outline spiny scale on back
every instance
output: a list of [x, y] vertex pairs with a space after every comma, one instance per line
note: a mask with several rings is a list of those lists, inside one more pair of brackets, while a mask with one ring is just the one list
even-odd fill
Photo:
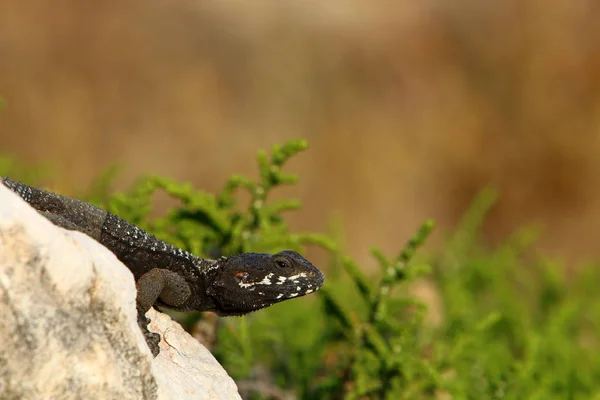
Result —
[[[213, 268], [217, 267], [217, 260], [210, 260], [201, 258], [157, 238], [153, 235], [142, 229], [108, 212], [105, 221], [101, 229], [101, 243], [113, 243], [110, 247], [120, 260], [126, 264], [131, 263], [133, 275], [140, 275], [147, 272], [148, 268], [142, 261], [150, 261], [154, 264], [188, 276], [194, 280], [199, 279], [199, 273], [208, 273]], [[141, 260], [145, 256], [151, 257], [152, 260]]]

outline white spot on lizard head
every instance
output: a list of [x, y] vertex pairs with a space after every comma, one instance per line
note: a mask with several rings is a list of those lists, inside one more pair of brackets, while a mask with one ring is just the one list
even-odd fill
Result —
[[261, 281], [255, 282], [248, 282], [250, 283], [240, 282], [238, 283], [239, 287], [246, 289], [252, 288], [253, 287], [257, 285], [271, 285], [272, 283], [271, 279], [274, 275], [274, 273], [268, 273]]

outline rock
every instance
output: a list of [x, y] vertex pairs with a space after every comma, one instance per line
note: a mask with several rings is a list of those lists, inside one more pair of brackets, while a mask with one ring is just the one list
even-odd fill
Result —
[[147, 315], [153, 321], [148, 328], [162, 335], [160, 356], [153, 359], [136, 321], [135, 288], [132, 274], [112, 253], [86, 235], [56, 227], [0, 183], [0, 392], [3, 399], [240, 399], [236, 385], [208, 351], [166, 315], [152, 310]]

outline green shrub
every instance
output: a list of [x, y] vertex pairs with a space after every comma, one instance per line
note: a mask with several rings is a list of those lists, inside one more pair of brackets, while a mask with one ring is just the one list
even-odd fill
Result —
[[[307, 147], [305, 141], [294, 141], [274, 148], [270, 155], [259, 152], [259, 180], [234, 175], [216, 195], [160, 177], [141, 178], [126, 193], [108, 194], [116, 170], [111, 170], [96, 182], [87, 198], [162, 238], [200, 256], [214, 257], [248, 251], [274, 252], [288, 247], [302, 252], [307, 245], [321, 246], [330, 254], [324, 289], [303, 299], [285, 302], [244, 317], [219, 319], [215, 354], [229, 372], [253, 399], [288, 395], [306, 399], [420, 399], [424, 398], [495, 399], [600, 399], [600, 357], [597, 344], [600, 337], [600, 304], [597, 288], [600, 276], [596, 265], [581, 266], [573, 279], [567, 279], [562, 265], [529, 249], [537, 234], [532, 227], [520, 228], [499, 247], [482, 246], [478, 229], [497, 196], [490, 188], [482, 191], [441, 250], [413, 262], [415, 251], [426, 239], [434, 224], [427, 220], [396, 256], [390, 258], [375, 248], [372, 252], [381, 269], [372, 275], [340, 251], [328, 235], [290, 232], [283, 213], [300, 208], [296, 200], [270, 202], [269, 193], [280, 185], [296, 183], [296, 177], [282, 173], [282, 166], [292, 156]], [[416, 283], [427, 282], [439, 299], [438, 322], [427, 319], [428, 307], [412, 293]], [[178, 205], [159, 217], [150, 217], [152, 195], [159, 189], [178, 201]], [[191, 329], [202, 316], [198, 313], [173, 315]], [[236, 194], [239, 189], [249, 193], [250, 201], [241, 205]]]

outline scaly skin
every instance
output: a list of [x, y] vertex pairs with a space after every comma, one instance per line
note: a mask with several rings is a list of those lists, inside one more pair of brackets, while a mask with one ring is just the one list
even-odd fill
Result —
[[0, 176], [0, 182], [17, 194], [53, 223], [67, 229], [79, 231], [95, 239], [116, 255], [119, 260], [125, 264], [135, 277], [137, 292], [138, 321], [153, 354], [157, 356], [160, 337], [146, 330], [148, 321], [143, 315], [154, 305], [181, 311], [193, 310], [214, 312], [221, 316], [242, 315], [288, 299], [303, 296], [319, 289], [324, 283], [324, 274], [296, 252], [286, 251], [275, 254], [245, 253], [215, 260], [203, 259], [163, 241], [132, 224], [108, 212], [83, 201], [28, 186]]

